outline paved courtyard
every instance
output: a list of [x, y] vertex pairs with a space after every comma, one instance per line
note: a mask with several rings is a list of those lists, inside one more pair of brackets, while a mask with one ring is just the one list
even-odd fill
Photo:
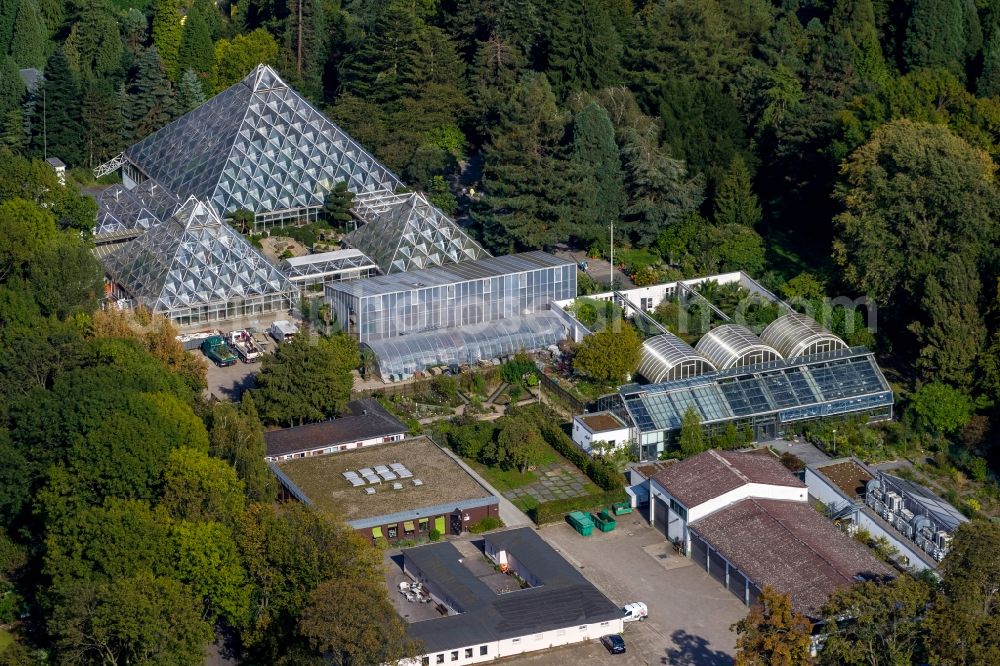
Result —
[[640, 516], [634, 513], [620, 517], [618, 528], [612, 533], [595, 533], [590, 537], [582, 538], [565, 523], [546, 526], [538, 532], [615, 603], [621, 605], [633, 601], [643, 601], [649, 606], [650, 617], [646, 621], [628, 624], [623, 635], [627, 646], [626, 654], [613, 657], [596, 641], [512, 658], [505, 663], [538, 665], [571, 663], [580, 666], [613, 662], [622, 665], [658, 664], [682, 666], [727, 666], [733, 663], [735, 636], [729, 629], [730, 625], [745, 616], [747, 608], [689, 560], [676, 554], [666, 541]]
[[535, 471], [536, 482], [505, 492], [504, 496], [513, 501], [526, 497], [532, 497], [541, 502], [571, 498], [586, 495], [594, 490], [593, 484], [577, 469], [567, 462], [561, 460], [538, 467]]

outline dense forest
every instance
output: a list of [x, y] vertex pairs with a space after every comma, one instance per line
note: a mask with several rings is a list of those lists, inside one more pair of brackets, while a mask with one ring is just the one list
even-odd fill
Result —
[[[459, 219], [494, 252], [569, 245], [603, 257], [614, 222], [618, 260], [637, 284], [743, 268], [785, 298], [814, 304], [830, 296], [869, 300], [860, 313], [878, 312], [875, 335], [856, 338], [874, 345], [897, 390], [903, 419], [884, 435], [937, 454], [945, 473], [987, 482], [998, 467], [994, 425], [1000, 388], [1000, 199], [995, 171], [1000, 154], [1000, 0], [300, 0], [0, 0], [0, 446], [6, 463], [0, 471], [0, 622], [22, 620], [26, 633], [0, 655], [1, 663], [36, 663], [40, 653], [59, 663], [190, 663], [215, 636], [251, 663], [309, 663], [325, 653], [356, 663], [393, 657], [371, 652], [373, 643], [405, 650], [393, 614], [368, 587], [379, 564], [341, 527], [304, 510], [275, 511], [271, 505], [255, 404], [208, 406], [198, 398], [204, 381], [163, 324], [98, 312], [102, 272], [90, 253], [95, 204], [75, 187], [92, 183], [88, 170], [245, 76], [260, 61], [274, 65], [283, 77], [411, 184]], [[363, 599], [375, 600], [365, 616], [376, 634], [331, 631], [340, 610]], [[62, 188], [43, 161], [56, 156], [71, 166], [70, 185]], [[856, 317], [840, 306], [826, 323], [847, 336]], [[291, 419], [263, 404], [260, 417], [282, 423]], [[42, 70], [37, 86], [19, 70]]]

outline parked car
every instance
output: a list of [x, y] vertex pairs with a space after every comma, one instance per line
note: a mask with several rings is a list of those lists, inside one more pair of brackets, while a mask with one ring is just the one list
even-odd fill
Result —
[[607, 635], [600, 638], [601, 642], [611, 654], [622, 654], [626, 652], [625, 642], [621, 635], [615, 634], [613, 635]]
[[622, 609], [625, 622], [641, 621], [648, 617], [648, 609], [645, 603], [641, 602], [634, 602], [625, 605]]

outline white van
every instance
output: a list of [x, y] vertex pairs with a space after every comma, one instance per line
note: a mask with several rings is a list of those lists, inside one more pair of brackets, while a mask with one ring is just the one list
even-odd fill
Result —
[[641, 602], [634, 602], [625, 605], [622, 609], [624, 616], [624, 621], [626, 622], [641, 621], [648, 617], [648, 609], [645, 603]]
[[272, 323], [269, 331], [270, 335], [279, 343], [291, 341], [299, 331], [298, 327], [293, 323], [287, 320], [279, 320]]

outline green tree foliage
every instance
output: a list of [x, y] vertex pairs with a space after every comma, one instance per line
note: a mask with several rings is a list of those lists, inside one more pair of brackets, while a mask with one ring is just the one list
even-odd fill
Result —
[[704, 451], [706, 447], [704, 430], [701, 424], [699, 415], [694, 408], [689, 406], [684, 415], [682, 421], [679, 442], [680, 451], [686, 457], [694, 456]]
[[618, 326], [610, 326], [585, 338], [580, 344], [573, 358], [573, 367], [576, 372], [604, 383], [622, 382], [635, 371], [639, 363], [642, 343], [634, 328], [629, 323], [623, 323]]
[[350, 212], [354, 202], [354, 193], [349, 190], [346, 181], [339, 181], [329, 193], [326, 197], [323, 211], [328, 222], [333, 226], [340, 228], [346, 228], [347, 224], [354, 219]]
[[[407, 657], [413, 657], [419, 653], [419, 646], [406, 636], [406, 625], [384, 595], [379, 581], [366, 580], [356, 581], [339, 578], [323, 582], [312, 591], [299, 619], [298, 630], [315, 652], [328, 656], [333, 663], [347, 664], [362, 663], [395, 663]], [[366, 611], [363, 616], [355, 611], [362, 607]]]
[[18, 65], [10, 56], [2, 55], [0, 59], [0, 113], [6, 113], [12, 110], [20, 108], [26, 89], [19, 73]]
[[40, 68], [44, 66], [46, 60], [47, 50], [46, 45], [47, 29], [35, 0], [20, 0], [17, 10], [10, 48], [10, 54], [20, 67], [27, 68], [31, 67]]
[[832, 666], [890, 666], [897, 664], [924, 663], [927, 657], [923, 652], [923, 630], [919, 621], [932, 599], [932, 587], [923, 580], [902, 575], [888, 582], [867, 582], [837, 590], [824, 606], [823, 617], [829, 627], [837, 627], [836, 631], [826, 632], [818, 660], [820, 664]]
[[[193, 69], [186, 69], [182, 75], [177, 88], [177, 102], [178, 112], [182, 114], [194, 109], [204, 103], [207, 98], [204, 91], [205, 89], [202, 82]], [[214, 54], [213, 56], [213, 68], [214, 66]]]
[[168, 123], [175, 117], [176, 105], [173, 88], [164, 65], [156, 48], [152, 47], [144, 52], [137, 65], [135, 75], [128, 87], [131, 102], [126, 114], [128, 129], [136, 141], [159, 129]]
[[942, 579], [940, 590], [925, 619], [928, 632], [927, 646], [931, 663], [992, 663], [1000, 659], [1000, 635], [996, 630], [1000, 616], [996, 595], [1000, 589], [1000, 525], [986, 521], [973, 521], [959, 526], [949, 552], [939, 569]]
[[177, 578], [189, 586], [194, 594], [203, 600], [204, 608], [203, 615], [213, 619], [222, 617], [232, 626], [239, 626], [245, 622], [249, 608], [251, 589], [232, 532], [229, 527], [217, 522], [192, 522], [182, 521], [174, 525], [171, 531]]
[[71, 69], [63, 49], [57, 48], [47, 61], [43, 86], [46, 102], [43, 109], [36, 106], [36, 120], [32, 124], [33, 134], [32, 141], [39, 155], [47, 148], [47, 155], [58, 156], [68, 165], [76, 165], [82, 161], [81, 92], [79, 79]]
[[216, 65], [215, 92], [221, 91], [246, 77], [255, 66], [261, 63], [275, 65], [278, 58], [278, 43], [266, 30], [259, 28], [244, 35], [235, 35], [232, 40], [220, 39], [215, 45], [215, 57]]
[[812, 626], [806, 617], [792, 609], [790, 597], [767, 586], [761, 593], [757, 604], [751, 607], [747, 617], [734, 624], [732, 630], [737, 633], [736, 655], [735, 666], [792, 666], [809, 662], [810, 634]]
[[994, 97], [1000, 94], [1000, 30], [995, 30], [984, 52], [984, 58], [982, 70], [977, 81], [977, 94], [982, 97]]
[[152, 37], [153, 45], [159, 54], [166, 72], [169, 79], [176, 80], [182, 71], [180, 64], [180, 47], [182, 39], [183, 27], [181, 23], [180, 8], [178, 0], [155, 0], [152, 13]]
[[26, 200], [15, 198], [0, 203], [0, 277], [0, 282], [13, 275], [23, 274], [33, 260], [39, 256], [46, 246], [54, 241], [58, 233], [53, 215]]
[[19, 0], [0, 0], [0, 53], [7, 55], [9, 52], [14, 30], [16, 17], [19, 5]]
[[173, 579], [144, 572], [133, 577], [123, 578], [100, 584], [81, 584], [70, 592], [66, 603], [56, 609], [51, 627], [59, 654], [77, 663], [196, 663], [203, 659], [204, 646], [212, 637], [212, 628], [202, 617], [201, 603], [188, 587]]
[[323, 420], [337, 415], [347, 404], [353, 382], [352, 372], [359, 364], [359, 355], [356, 343], [343, 333], [329, 338], [322, 338], [314, 346], [307, 335], [298, 335], [293, 341], [280, 345], [274, 354], [265, 356], [258, 379], [259, 388], [254, 392], [254, 399], [263, 422], [291, 425]]
[[961, 391], [946, 384], [934, 382], [922, 385], [912, 396], [912, 408], [918, 422], [922, 427], [935, 433], [944, 435], [956, 433], [969, 422], [973, 414], [973, 405], [969, 397]]
[[741, 156], [736, 154], [725, 177], [719, 185], [714, 198], [714, 215], [716, 223], [722, 225], [743, 225], [751, 228], [757, 225], [763, 218], [760, 205], [756, 195], [753, 191], [749, 169]]
[[184, 23], [178, 48], [176, 80], [180, 82], [187, 71], [193, 71], [201, 80], [211, 84], [214, 78], [215, 60], [215, 51], [209, 27], [201, 12], [192, 11]]
[[[997, 195], [993, 164], [987, 155], [971, 146], [944, 127], [902, 120], [887, 124], [845, 162], [839, 196], [847, 210], [836, 218], [839, 234], [833, 249], [849, 284], [888, 309], [915, 322], [909, 328], [918, 335], [921, 364], [933, 377], [968, 385], [972, 366], [985, 337], [977, 307], [979, 297], [978, 278], [984, 262], [985, 239], [996, 239], [997, 227], [995, 216]], [[967, 344], [955, 345], [948, 342], [958, 333]]]
[[205, 452], [187, 448], [170, 451], [165, 470], [161, 504], [174, 519], [195, 522], [214, 521], [232, 525], [244, 509], [244, 489], [233, 468], [224, 460], [210, 456]]
[[65, 43], [65, 49], [67, 57], [79, 76], [85, 80], [110, 77], [119, 72], [122, 64], [123, 47], [114, 10], [105, 0], [84, 0], [79, 5], [77, 22], [72, 27]]
[[358, 47], [340, 63], [340, 77], [343, 91], [380, 104], [398, 99], [404, 95], [412, 72], [418, 65], [419, 50], [417, 44], [419, 23], [417, 18], [405, 3], [389, 2], [371, 8], [358, 27], [358, 33], [353, 36]]
[[914, 0], [904, 43], [904, 53], [906, 65], [910, 70], [922, 67], [944, 67], [959, 75], [964, 74], [964, 62], [967, 34], [966, 19], [962, 3], [949, 0]]
[[502, 120], [491, 134], [490, 140], [484, 148], [486, 163], [484, 168], [482, 206], [475, 215], [483, 226], [488, 242], [495, 248], [529, 248], [548, 247], [572, 234], [568, 204], [570, 193], [569, 184], [565, 179], [565, 158], [560, 143], [565, 130], [566, 121], [544, 74], [525, 75], [516, 89]]
[[81, 105], [81, 122], [86, 137], [84, 163], [91, 168], [101, 164], [120, 152], [124, 147], [125, 120], [120, 91], [114, 88], [108, 80], [93, 80], [85, 83]]
[[485, 445], [481, 452], [479, 457], [485, 464], [506, 470], [515, 469], [522, 473], [526, 472], [527, 467], [536, 463], [544, 450], [544, 444], [540, 433], [533, 423], [524, 419], [511, 418], [504, 420], [494, 439]]
[[245, 392], [239, 409], [227, 402], [216, 403], [212, 409], [210, 433], [210, 451], [212, 455], [227, 461], [234, 469], [238, 478], [242, 481], [247, 501], [270, 502], [276, 495], [274, 479], [264, 460], [266, 450], [262, 427], [258, 418], [251, 392]]
[[574, 0], [559, 0], [546, 7], [548, 18], [542, 46], [546, 66], [545, 71], [558, 97], [564, 98], [572, 91], [592, 91], [618, 84], [621, 78], [622, 39], [617, 32], [609, 10], [609, 3]]
[[573, 234], [587, 242], [604, 237], [606, 227], [614, 222], [618, 222], [626, 203], [624, 180], [614, 128], [605, 110], [595, 102], [591, 103], [575, 116], [573, 127], [573, 144], [572, 159], [575, 168], [582, 178], [580, 190], [580, 207], [583, 214], [592, 213], [592, 218], [577, 224]]

